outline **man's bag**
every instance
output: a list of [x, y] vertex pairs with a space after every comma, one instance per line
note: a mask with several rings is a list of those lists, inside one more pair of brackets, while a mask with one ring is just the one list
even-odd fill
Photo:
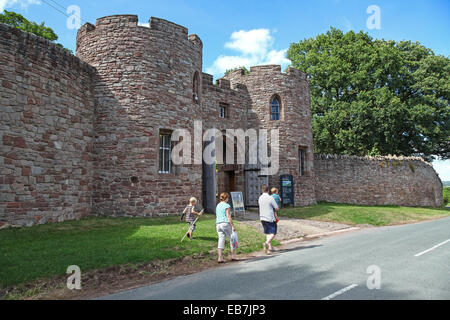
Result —
[[230, 237], [230, 240], [232, 248], [235, 249], [239, 247], [238, 236], [236, 232], [234, 231], [233, 231]]

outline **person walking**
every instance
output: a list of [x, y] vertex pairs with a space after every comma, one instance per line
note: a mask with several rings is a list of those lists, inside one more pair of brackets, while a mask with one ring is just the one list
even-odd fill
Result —
[[266, 242], [263, 243], [264, 251], [265, 249], [266, 254], [273, 251], [272, 241], [277, 233], [277, 224], [276, 222], [278, 219], [276, 212], [278, 210], [278, 206], [274, 198], [269, 195], [269, 190], [268, 186], [264, 185], [262, 187], [262, 194], [259, 198], [258, 202], [259, 204], [260, 220], [262, 224], [264, 231], [266, 235]]
[[223, 251], [225, 247], [225, 240], [227, 236], [230, 240], [231, 255], [231, 260], [237, 260], [236, 255], [236, 248], [234, 248], [231, 239], [231, 233], [236, 230], [233, 223], [231, 216], [231, 208], [228, 202], [229, 197], [228, 193], [220, 193], [220, 203], [216, 207], [216, 230], [218, 234], [218, 263], [223, 263]]

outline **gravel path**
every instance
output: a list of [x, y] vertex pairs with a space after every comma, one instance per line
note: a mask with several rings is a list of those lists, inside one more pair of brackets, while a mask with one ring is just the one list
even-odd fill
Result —
[[[350, 228], [351, 226], [345, 224], [312, 220], [298, 219], [284, 217], [280, 217], [280, 222], [279, 220], [276, 240], [284, 240], [302, 237], [308, 235], [320, 234], [328, 232]], [[247, 211], [244, 218], [242, 214], [236, 215], [236, 220], [248, 224], [263, 233], [263, 229], [259, 219], [259, 214], [254, 211]]]

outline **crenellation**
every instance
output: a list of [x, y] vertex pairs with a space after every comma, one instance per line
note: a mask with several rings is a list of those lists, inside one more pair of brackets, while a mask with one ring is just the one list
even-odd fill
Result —
[[222, 78], [220, 78], [216, 80], [216, 85], [220, 88], [226, 89], [230, 89], [231, 88], [230, 84], [230, 80]]
[[203, 87], [212, 86], [213, 86], [213, 76], [209, 74], [205, 73], [202, 73], [202, 83]]
[[105, 26], [112, 27], [136, 27], [138, 22], [138, 16], [136, 15], [112, 15], [108, 16], [105, 16], [97, 19], [96, 22], [96, 27], [101, 27]]
[[286, 70], [286, 74], [290, 76], [292, 76], [302, 80], [307, 80], [307, 74], [302, 71], [289, 66]]
[[163, 19], [152, 17], [151, 17], [149, 22], [150, 28], [150, 29], [155, 31], [159, 31], [185, 39], [187, 39], [188, 35], [188, 29], [184, 27], [169, 21]]
[[281, 73], [281, 66], [279, 65], [262, 65], [258, 66], [254, 66], [250, 67], [250, 74], [255, 73], [265, 72], [276, 73]]
[[195, 45], [200, 47], [201, 49], [203, 46], [203, 44], [199, 36], [195, 34], [192, 34], [188, 36], [188, 40]]

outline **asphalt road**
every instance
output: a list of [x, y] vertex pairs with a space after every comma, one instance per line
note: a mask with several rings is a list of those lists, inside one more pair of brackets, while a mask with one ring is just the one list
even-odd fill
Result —
[[407, 225], [365, 229], [306, 242], [293, 249], [254, 259], [226, 265], [221, 267], [155, 284], [102, 297], [101, 299], [166, 299], [215, 300], [278, 299], [282, 300], [299, 299], [427, 299], [450, 299], [450, 218], [442, 219]]

